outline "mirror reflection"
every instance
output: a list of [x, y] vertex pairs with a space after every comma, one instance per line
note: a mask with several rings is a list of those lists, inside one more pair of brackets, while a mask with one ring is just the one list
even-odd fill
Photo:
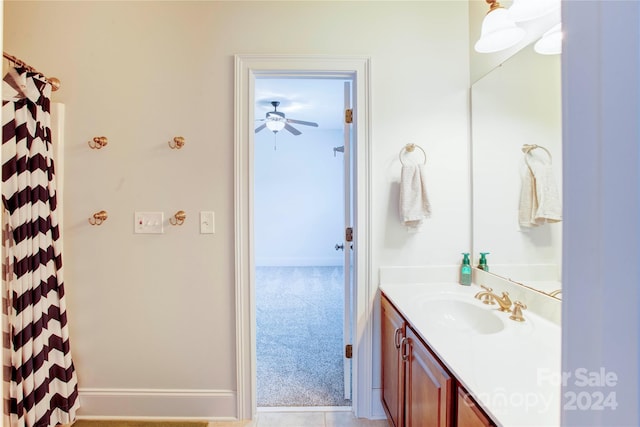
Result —
[[561, 298], [562, 174], [561, 94], [560, 55], [539, 55], [530, 46], [522, 50], [475, 83], [471, 90], [473, 181], [473, 230], [474, 266], [478, 265], [481, 253], [485, 253], [489, 272]]

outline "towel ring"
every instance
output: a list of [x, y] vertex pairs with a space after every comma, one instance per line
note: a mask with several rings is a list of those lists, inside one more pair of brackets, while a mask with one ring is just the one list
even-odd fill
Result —
[[523, 144], [522, 149], [523, 153], [528, 154], [533, 150], [539, 148], [545, 151], [549, 157], [551, 163], [552, 161], [552, 156], [548, 149], [545, 148], [545, 147], [534, 144]]
[[424, 157], [424, 159], [423, 164], [427, 164], [426, 163], [427, 158], [426, 153], [423, 148], [418, 145], [411, 143], [409, 143], [404, 146], [400, 151], [399, 155], [399, 159], [403, 166], [405, 164], [402, 158], [402, 154], [406, 151], [406, 152], [410, 153], [412, 152], [417, 148], [421, 151]]
[[535, 149], [539, 148], [545, 151], [549, 157], [549, 165], [551, 165], [553, 160], [551, 154], [548, 149], [545, 148], [545, 147], [534, 144], [525, 144], [522, 146], [522, 150], [525, 155], [524, 159], [527, 166], [532, 173], [531, 165], [529, 163], [528, 159], [528, 155], [531, 155], [531, 151]]

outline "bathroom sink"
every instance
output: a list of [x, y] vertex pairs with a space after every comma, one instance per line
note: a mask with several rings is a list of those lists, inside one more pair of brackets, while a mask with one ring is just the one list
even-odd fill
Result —
[[469, 302], [455, 299], [429, 299], [421, 302], [421, 308], [427, 322], [432, 325], [437, 325], [458, 330], [471, 332], [481, 334], [492, 334], [497, 333], [503, 330], [505, 326], [503, 321], [494, 310], [484, 308]]

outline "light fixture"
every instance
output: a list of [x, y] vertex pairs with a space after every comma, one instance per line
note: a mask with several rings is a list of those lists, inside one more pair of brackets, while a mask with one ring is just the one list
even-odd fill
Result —
[[560, 0], [514, 0], [508, 11], [510, 19], [515, 23], [533, 20], [547, 15], [560, 9]]
[[482, 23], [481, 38], [475, 43], [475, 51], [482, 53], [487, 53], [500, 51], [511, 47], [522, 41], [526, 34], [525, 30], [519, 27], [510, 19], [508, 11], [500, 5], [499, 1], [493, 0], [485, 0], [490, 6], [489, 10]]
[[280, 120], [268, 120], [266, 123], [266, 127], [273, 132], [276, 133], [282, 130], [285, 126], [285, 122]]
[[549, 30], [543, 34], [542, 38], [535, 43], [534, 48], [535, 52], [542, 54], [549, 55], [560, 54], [562, 51], [562, 37], [561, 24], [557, 24]]

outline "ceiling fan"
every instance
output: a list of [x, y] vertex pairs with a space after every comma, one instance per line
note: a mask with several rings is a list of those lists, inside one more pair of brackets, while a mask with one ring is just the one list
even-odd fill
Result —
[[284, 129], [297, 136], [303, 133], [289, 124], [296, 124], [315, 127], [319, 127], [317, 123], [313, 122], [286, 118], [284, 112], [277, 111], [277, 107], [280, 105], [280, 101], [272, 101], [271, 104], [275, 109], [266, 113], [264, 119], [259, 119], [256, 121], [263, 121], [264, 123], [255, 129], [255, 134], [266, 128], [272, 131], [274, 134]]

